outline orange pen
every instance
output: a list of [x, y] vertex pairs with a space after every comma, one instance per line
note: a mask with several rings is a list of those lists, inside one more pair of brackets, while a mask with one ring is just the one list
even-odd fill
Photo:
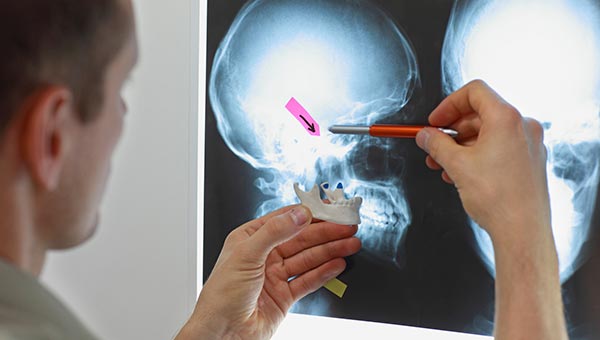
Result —
[[[337, 125], [329, 127], [329, 131], [335, 134], [355, 134], [368, 135], [376, 137], [407, 138], [415, 138], [418, 132], [428, 126], [410, 125], [383, 125], [361, 126]], [[442, 132], [454, 138], [458, 137], [458, 132], [451, 129], [437, 128]]]

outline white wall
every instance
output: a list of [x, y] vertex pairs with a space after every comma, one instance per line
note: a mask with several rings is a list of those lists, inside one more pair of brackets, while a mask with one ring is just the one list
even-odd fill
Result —
[[102, 221], [96, 236], [82, 247], [64, 253], [51, 255], [42, 278], [62, 299], [78, 313], [87, 325], [103, 339], [171, 339], [184, 322], [194, 306], [196, 290], [196, 230], [197, 92], [198, 58], [197, 43], [190, 43], [198, 40], [198, 3], [194, 0], [141, 0], [135, 2], [141, 51], [141, 59], [126, 92], [130, 111], [126, 118], [127, 124], [125, 134], [115, 156], [112, 178], [102, 208]]

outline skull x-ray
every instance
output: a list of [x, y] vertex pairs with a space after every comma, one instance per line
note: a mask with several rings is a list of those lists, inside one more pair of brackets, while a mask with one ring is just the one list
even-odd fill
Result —
[[404, 35], [386, 14], [368, 2], [355, 1], [252, 1], [241, 10], [216, 54], [209, 86], [209, 92], [220, 134], [232, 152], [263, 173], [255, 182], [262, 193], [271, 196], [257, 208], [255, 215], [260, 216], [279, 207], [297, 202], [293, 189], [293, 182], [302, 182], [307, 189], [325, 177], [345, 183], [346, 192], [365, 198], [362, 215], [366, 222], [361, 230], [366, 247], [375, 249], [394, 258], [399, 240], [411, 220], [400, 182], [394, 177], [365, 179], [365, 162], [359, 158], [368, 147], [387, 147], [386, 141], [327, 135], [315, 138], [291, 120], [284, 104], [293, 96], [317, 115], [319, 124], [325, 127], [335, 124], [363, 122], [367, 125], [399, 111], [408, 101], [418, 80], [415, 54]]
[[[452, 13], [442, 56], [444, 93], [452, 93], [471, 79], [484, 79], [525, 115], [535, 118], [545, 126], [545, 140], [548, 150], [548, 178], [551, 197], [553, 229], [559, 258], [561, 279], [564, 283], [580, 265], [580, 251], [587, 239], [598, 186], [600, 139], [600, 22], [597, 4], [590, 1], [524, 1], [520, 0], [482, 1], [473, 0], [458, 3]], [[493, 273], [493, 250], [489, 236], [474, 224], [473, 228], [484, 260], [489, 270]]]
[[[554, 226], [568, 320], [572, 338], [593, 339], [594, 310], [600, 289], [584, 290], [600, 271], [596, 246], [600, 152], [600, 14], [597, 0], [426, 0], [422, 1], [314, 0], [208, 1], [207, 87], [204, 252], [206, 280], [228, 232], [241, 223], [297, 201], [293, 185], [296, 181], [307, 190], [319, 182], [343, 183], [346, 194], [364, 198], [358, 235], [363, 243], [363, 251], [348, 259], [348, 269], [339, 278], [349, 286], [342, 299], [322, 289], [295, 304], [293, 312], [490, 335], [493, 329], [494, 275], [493, 249], [488, 235], [465, 215], [456, 192], [424, 166], [424, 155], [411, 140], [332, 135], [326, 129], [333, 124], [366, 125], [377, 123], [426, 124], [428, 113], [447, 95], [473, 79], [483, 79], [523, 113], [543, 123], [548, 154], [548, 174]], [[320, 135], [309, 134], [285, 107], [291, 97], [298, 101], [320, 126]]]

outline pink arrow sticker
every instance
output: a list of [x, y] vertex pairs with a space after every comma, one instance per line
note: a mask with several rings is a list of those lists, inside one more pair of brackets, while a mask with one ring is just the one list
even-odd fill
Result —
[[320, 128], [318, 124], [300, 103], [296, 99], [292, 97], [286, 105], [286, 109], [297, 119], [308, 132], [311, 136], [320, 136]]

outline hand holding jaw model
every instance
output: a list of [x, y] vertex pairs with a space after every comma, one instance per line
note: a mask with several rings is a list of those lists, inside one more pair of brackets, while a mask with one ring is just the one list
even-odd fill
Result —
[[329, 183], [325, 182], [320, 185], [330, 202], [329, 205], [321, 200], [320, 191], [316, 183], [311, 190], [307, 192], [300, 189], [298, 183], [294, 183], [294, 190], [303, 205], [309, 208], [315, 218], [334, 223], [349, 225], [355, 225], [360, 224], [360, 220], [359, 209], [362, 203], [362, 197], [354, 197], [350, 199], [346, 199], [343, 191], [343, 187], [341, 183], [333, 190], [330, 189]]

